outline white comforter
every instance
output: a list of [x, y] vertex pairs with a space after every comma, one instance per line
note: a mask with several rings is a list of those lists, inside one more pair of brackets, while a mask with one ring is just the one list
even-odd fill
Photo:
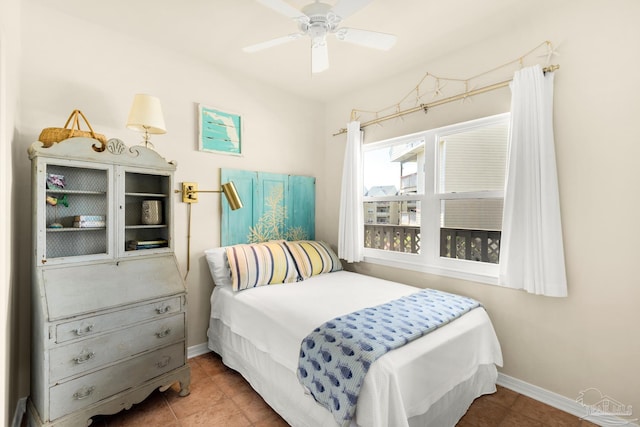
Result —
[[[361, 390], [356, 417], [358, 425], [383, 425], [406, 426], [409, 418], [425, 413], [431, 405], [459, 384], [475, 374], [479, 366], [489, 364], [502, 365], [501, 350], [493, 328], [484, 308], [477, 308], [451, 323], [417, 340], [384, 355], [371, 366]], [[413, 287], [345, 271], [340, 271], [314, 277], [299, 283], [265, 286], [234, 293], [229, 287], [216, 287], [211, 299], [211, 317], [220, 320], [236, 334], [251, 341], [258, 349], [270, 355], [273, 360], [296, 374], [300, 343], [313, 329], [332, 318], [364, 308], [373, 306], [418, 291]]]

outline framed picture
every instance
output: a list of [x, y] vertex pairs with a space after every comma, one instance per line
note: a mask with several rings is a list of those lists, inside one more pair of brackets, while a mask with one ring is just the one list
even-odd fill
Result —
[[231, 155], [242, 155], [242, 119], [239, 114], [221, 110], [199, 104], [199, 151], [212, 152]]

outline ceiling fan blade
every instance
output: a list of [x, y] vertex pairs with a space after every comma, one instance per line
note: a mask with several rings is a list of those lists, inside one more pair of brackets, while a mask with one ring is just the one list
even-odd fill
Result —
[[336, 15], [342, 20], [346, 19], [346, 18], [364, 7], [369, 4], [373, 0], [339, 0], [337, 4], [332, 8], [332, 12]]
[[344, 41], [366, 47], [384, 50], [389, 50], [395, 43], [398, 38], [394, 35], [385, 33], [342, 27], [334, 34], [338, 40]]
[[311, 51], [312, 73], [319, 73], [329, 68], [328, 50], [327, 45], [325, 41], [321, 43], [313, 43]]
[[286, 43], [297, 39], [303, 36], [303, 33], [293, 33], [286, 36], [281, 37], [270, 40], [256, 44], [244, 47], [242, 50], [248, 53], [252, 53], [272, 47]]
[[287, 3], [283, 0], [255, 0], [259, 3], [281, 14], [290, 18], [295, 19], [306, 18], [306, 16], [299, 10], [293, 7]]

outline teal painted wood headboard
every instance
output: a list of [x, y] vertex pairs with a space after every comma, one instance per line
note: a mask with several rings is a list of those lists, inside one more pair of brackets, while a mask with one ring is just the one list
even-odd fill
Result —
[[293, 240], [315, 239], [315, 177], [280, 174], [222, 168], [221, 173], [221, 183], [233, 181], [243, 203], [243, 208], [233, 211], [229, 207], [226, 199], [222, 196], [221, 247], [236, 244], [280, 239]]

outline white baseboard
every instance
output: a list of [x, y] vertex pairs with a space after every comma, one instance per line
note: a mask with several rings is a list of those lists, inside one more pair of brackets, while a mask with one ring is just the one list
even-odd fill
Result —
[[497, 383], [499, 385], [546, 404], [603, 427], [621, 426], [636, 427], [640, 427], [637, 423], [637, 418], [631, 421], [611, 415], [604, 414], [602, 415], [589, 414], [588, 408], [577, 402], [577, 399], [571, 399], [501, 373], [499, 373]]
[[187, 358], [189, 359], [200, 355], [205, 354], [211, 351], [208, 347], [207, 343], [205, 341], [204, 343], [198, 344], [187, 348]]

